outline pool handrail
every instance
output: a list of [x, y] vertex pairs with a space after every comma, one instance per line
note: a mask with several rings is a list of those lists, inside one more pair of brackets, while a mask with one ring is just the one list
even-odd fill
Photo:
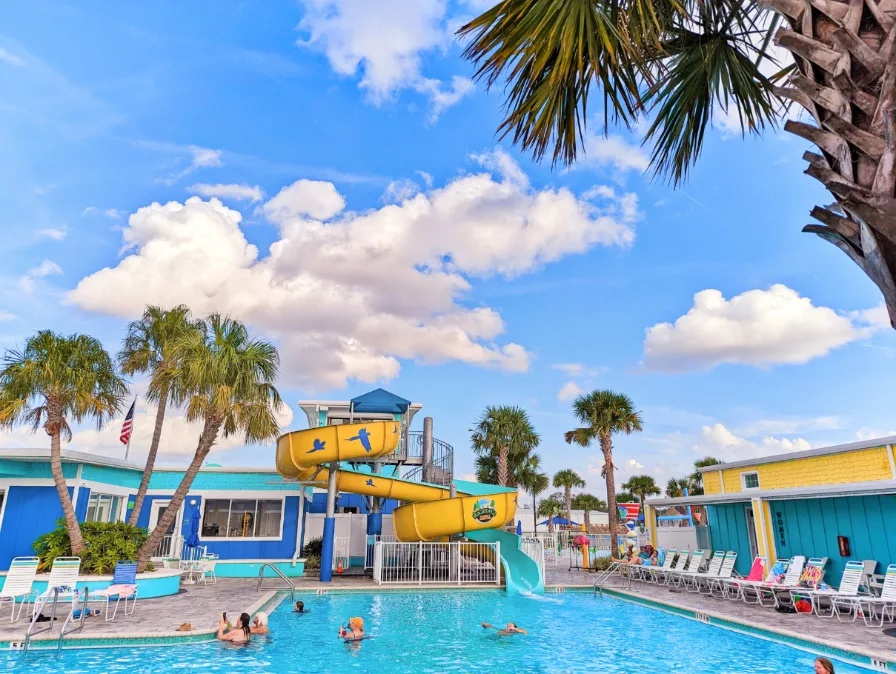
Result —
[[[260, 567], [256, 590], [259, 593], [262, 589], [275, 590], [288, 590], [290, 593], [292, 603], [295, 604], [295, 585], [274, 563], [266, 562]], [[287, 587], [271, 587], [263, 588], [264, 574], [265, 568], [270, 568], [286, 583]]]

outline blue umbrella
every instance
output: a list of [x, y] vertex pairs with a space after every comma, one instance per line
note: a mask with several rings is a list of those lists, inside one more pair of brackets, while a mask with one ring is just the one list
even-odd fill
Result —
[[200, 514], [198, 510], [194, 510], [190, 522], [190, 532], [186, 542], [187, 545], [191, 547], [198, 547], [200, 544], [199, 538]]
[[522, 534], [522, 527], [521, 520], [518, 520], [517, 523], [516, 530], [516, 534], [519, 536], [523, 535]]

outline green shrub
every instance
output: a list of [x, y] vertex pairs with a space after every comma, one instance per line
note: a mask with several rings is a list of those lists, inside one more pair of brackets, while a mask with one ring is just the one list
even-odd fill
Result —
[[591, 563], [590, 570], [598, 572], [607, 570], [613, 562], [612, 558], [609, 556], [605, 557], [595, 558]]
[[[149, 535], [144, 529], [121, 522], [108, 523], [92, 522], [85, 522], [80, 525], [86, 548], [81, 552], [81, 574], [112, 574], [118, 561], [135, 560], [139, 549]], [[40, 560], [40, 570], [49, 570], [55, 557], [72, 556], [70, 540], [64, 519], [58, 519], [57, 528], [37, 538], [32, 546]], [[150, 571], [154, 568], [150, 563], [145, 570]]]
[[304, 569], [320, 569], [321, 563], [321, 559], [319, 555], [310, 555], [305, 557], [305, 562]]
[[304, 546], [302, 550], [302, 557], [306, 558], [315, 556], [319, 558], [322, 554], [322, 544], [323, 542], [321, 537], [317, 537], [308, 541]]

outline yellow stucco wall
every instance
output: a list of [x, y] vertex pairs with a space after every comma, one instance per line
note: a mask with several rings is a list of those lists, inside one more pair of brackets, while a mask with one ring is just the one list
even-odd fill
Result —
[[[886, 446], [815, 457], [810, 457], [729, 469], [722, 471], [726, 493], [742, 492], [741, 473], [754, 471], [758, 472], [761, 490], [778, 489], [842, 483], [894, 479]], [[704, 473], [704, 488], [706, 494], [716, 494], [722, 491], [717, 470]]]

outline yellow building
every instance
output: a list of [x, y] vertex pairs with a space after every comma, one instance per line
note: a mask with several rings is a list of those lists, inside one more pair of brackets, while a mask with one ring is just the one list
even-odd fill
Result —
[[754, 557], [760, 554], [769, 561], [798, 555], [829, 558], [827, 578], [836, 584], [848, 560], [877, 560], [883, 569], [896, 559], [896, 436], [873, 440], [722, 464], [702, 469], [705, 494], [701, 496], [648, 500], [647, 522], [656, 536], [657, 513], [671, 505], [706, 505], [708, 526], [698, 528], [698, 547], [738, 551], [737, 571], [747, 573]]

